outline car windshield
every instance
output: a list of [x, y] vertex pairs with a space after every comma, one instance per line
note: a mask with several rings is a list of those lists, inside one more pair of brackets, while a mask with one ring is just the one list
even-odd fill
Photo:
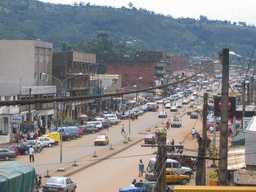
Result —
[[64, 179], [62, 178], [50, 178], [48, 182], [47, 183], [61, 184], [64, 184]]
[[179, 119], [177, 118], [173, 118], [173, 121], [179, 121]]
[[147, 138], [151, 138], [155, 135], [152, 134], [150, 134], [145, 137]]
[[157, 129], [157, 131], [163, 131], [163, 129]]
[[98, 135], [96, 139], [105, 139], [105, 136], [101, 135], [99, 137]]

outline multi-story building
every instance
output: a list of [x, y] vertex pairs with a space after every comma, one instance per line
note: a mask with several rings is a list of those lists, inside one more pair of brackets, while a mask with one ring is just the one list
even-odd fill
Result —
[[[52, 76], [56, 78], [52, 78], [53, 85], [57, 85], [59, 95], [68, 97], [77, 96], [82, 96], [92, 94], [96, 91], [99, 83], [97, 79], [93, 79], [92, 76], [94, 76], [97, 71], [96, 54], [87, 53], [72, 51], [68, 51], [70, 52], [65, 52], [53, 53], [53, 66], [52, 71], [53, 69]], [[91, 101], [77, 101], [75, 102], [70, 102], [66, 103], [65, 112], [65, 116], [72, 117], [73, 119], [77, 118], [79, 114], [86, 113], [84, 112], [89, 110]]]
[[[52, 44], [38, 40], [0, 40], [0, 92], [1, 100], [7, 101], [12, 100], [34, 98], [46, 98], [53, 97], [56, 92], [56, 88], [54, 86], [50, 86], [51, 82], [49, 78], [44, 78], [43, 73], [51, 74], [52, 66]], [[32, 121], [41, 128], [45, 129], [50, 126], [52, 117], [54, 112], [53, 104], [42, 104], [38, 105], [32, 105], [28, 106], [24, 105], [20, 106], [13, 106], [9, 107], [5, 106], [0, 108], [0, 131], [4, 132], [6, 137], [4, 141], [10, 140], [16, 131], [14, 127], [20, 130], [24, 125], [24, 121]], [[15, 121], [12, 119], [19, 119], [20, 121]], [[30, 129], [34, 128], [34, 126], [30, 126]]]

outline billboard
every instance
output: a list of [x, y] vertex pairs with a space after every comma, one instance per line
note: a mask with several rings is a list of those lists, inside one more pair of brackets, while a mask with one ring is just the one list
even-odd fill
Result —
[[[228, 104], [228, 114], [229, 118], [233, 118], [236, 114], [236, 97], [229, 97]], [[214, 97], [214, 116], [221, 116], [221, 97]]]

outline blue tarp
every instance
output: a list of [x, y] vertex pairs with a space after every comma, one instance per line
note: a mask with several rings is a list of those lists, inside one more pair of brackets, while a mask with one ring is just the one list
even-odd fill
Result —
[[120, 187], [119, 192], [138, 192], [143, 191], [141, 192], [146, 192], [146, 189], [145, 188], [137, 187], [131, 187], [129, 188], [121, 188]]

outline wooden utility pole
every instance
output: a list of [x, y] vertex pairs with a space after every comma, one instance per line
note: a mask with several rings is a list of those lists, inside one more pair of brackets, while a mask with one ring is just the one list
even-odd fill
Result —
[[166, 143], [166, 136], [162, 135], [158, 137], [158, 152], [156, 160], [156, 171], [158, 176], [158, 180], [156, 186], [156, 192], [164, 192], [166, 189], [166, 164], [165, 166], [166, 158], [166, 151], [165, 147]]
[[245, 99], [245, 79], [242, 83], [242, 120], [241, 127], [242, 131], [244, 128], [243, 126], [245, 114], [245, 108], [246, 104]]
[[203, 125], [202, 138], [200, 137], [198, 141], [198, 147], [199, 145], [198, 152], [198, 159], [196, 177], [196, 185], [206, 185], [206, 180], [205, 167], [205, 163], [207, 138], [207, 120], [208, 102], [208, 93], [204, 93], [204, 97], [203, 112]]
[[229, 49], [224, 47], [223, 51], [220, 56], [222, 61], [222, 87], [221, 108], [221, 119], [220, 140], [220, 148], [219, 155], [220, 159], [219, 166], [219, 185], [222, 186], [226, 186], [227, 184], [228, 177], [227, 166], [228, 144], [228, 104], [229, 78]]

